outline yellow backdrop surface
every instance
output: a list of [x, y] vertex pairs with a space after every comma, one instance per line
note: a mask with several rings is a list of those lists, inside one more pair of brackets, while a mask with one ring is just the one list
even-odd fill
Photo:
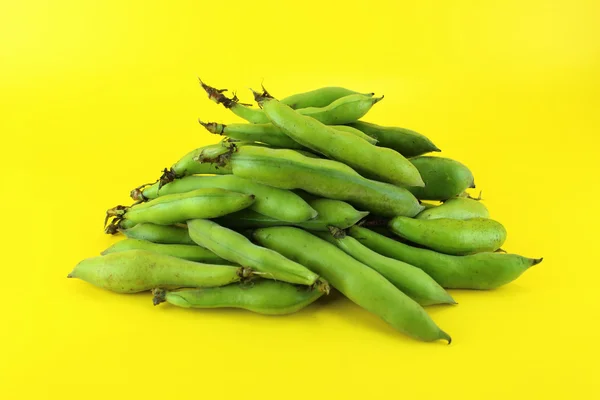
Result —
[[[0, 7], [0, 135], [2, 236], [0, 338], [0, 397], [7, 398], [366, 398], [598, 398], [599, 327], [598, 205], [600, 105], [600, 8], [597, 1], [459, 1], [447, 2], [349, 1], [171, 1], [4, 1]], [[546, 260], [513, 283], [492, 292], [451, 291], [459, 305], [429, 309], [433, 317], [453, 338], [453, 345], [417, 343], [341, 297], [335, 297], [288, 317], [267, 317], [236, 310], [191, 311], [167, 306], [153, 307], [149, 295], [116, 295], [65, 277], [81, 258], [93, 256], [118, 239], [102, 233], [104, 210], [128, 200], [129, 189], [151, 180], [190, 149], [218, 140], [199, 127], [197, 119], [238, 122], [228, 111], [207, 100], [196, 79], [237, 91], [242, 100], [251, 101], [248, 89], [263, 84], [277, 97], [332, 84], [386, 95], [367, 118], [382, 124], [403, 126], [427, 134], [445, 154], [470, 166], [493, 217], [503, 222], [509, 233], [506, 250]]]

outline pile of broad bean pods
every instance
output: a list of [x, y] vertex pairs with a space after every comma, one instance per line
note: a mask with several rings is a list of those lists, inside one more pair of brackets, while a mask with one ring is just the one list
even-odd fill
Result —
[[254, 93], [259, 108], [248, 106], [201, 82], [210, 99], [224, 106], [247, 123], [224, 124], [199, 121], [211, 133], [226, 136], [221, 142], [195, 149], [167, 169], [156, 183], [132, 189], [133, 206], [117, 206], [107, 211], [105, 232], [127, 236], [96, 257], [81, 261], [69, 275], [118, 293], [132, 293], [152, 290], [154, 305], [166, 302], [182, 307], [202, 308], [235, 307], [265, 314], [286, 314], [301, 310], [335, 288], [359, 306], [377, 315], [402, 333], [423, 341], [452, 340], [426, 313], [424, 306], [456, 303], [446, 289], [493, 289], [510, 282], [541, 261], [501, 251], [507, 232], [500, 223], [491, 219], [485, 205], [465, 192], [475, 186], [471, 170], [453, 159], [422, 155], [441, 151], [426, 137], [409, 129], [381, 126], [360, 120], [382, 98], [337, 87], [327, 87], [277, 100], [266, 92]]

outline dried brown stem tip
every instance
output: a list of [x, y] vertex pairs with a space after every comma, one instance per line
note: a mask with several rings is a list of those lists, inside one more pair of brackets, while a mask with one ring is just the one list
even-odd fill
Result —
[[233, 107], [235, 104], [248, 105], [250, 104], [239, 103], [239, 99], [235, 93], [233, 93], [233, 97], [229, 98], [222, 93], [228, 91], [227, 89], [217, 89], [206, 84], [199, 78], [199, 81], [202, 87], [208, 95], [208, 98], [218, 104], [222, 104], [224, 107], [229, 108]]
[[207, 130], [211, 133], [215, 134], [219, 134], [222, 135], [226, 126], [227, 125], [216, 123], [218, 122], [204, 122], [198, 118], [198, 122]]
[[261, 85], [261, 86], [263, 90], [261, 93], [257, 92], [252, 89], [250, 89], [252, 92], [254, 96], [255, 101], [260, 105], [262, 102], [268, 99], [273, 99], [274, 97], [270, 95], [263, 85]]
[[165, 296], [166, 298], [166, 291], [163, 289], [154, 289], [152, 290], [153, 298], [153, 305], [155, 306], [162, 303], [166, 301]]
[[338, 228], [334, 226], [328, 226], [328, 228], [330, 232], [335, 239], [342, 239], [346, 236], [346, 232], [342, 229]]
[[162, 175], [161, 176], [158, 181], [158, 189], [163, 188], [161, 187], [173, 181], [177, 178], [177, 175], [173, 169], [169, 169], [165, 168]]

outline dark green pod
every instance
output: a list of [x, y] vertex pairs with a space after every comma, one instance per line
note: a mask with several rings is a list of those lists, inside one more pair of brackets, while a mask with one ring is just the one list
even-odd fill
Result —
[[298, 286], [283, 282], [261, 279], [247, 284], [236, 284], [213, 288], [193, 289], [184, 289], [173, 291], [157, 290], [153, 291], [154, 297], [153, 301], [155, 305], [165, 302], [184, 308], [239, 308], [266, 315], [281, 315], [293, 313], [313, 303], [325, 293], [305, 286]]
[[537, 259], [527, 258], [513, 254], [487, 252], [464, 256], [447, 255], [430, 250], [413, 247], [376, 233], [365, 228], [354, 226], [348, 230], [349, 234], [371, 249], [382, 255], [402, 261], [420, 268], [433, 278], [444, 288], [457, 289], [494, 289], [515, 280], [530, 267], [541, 262], [543, 258]]
[[412, 130], [396, 127], [386, 127], [363, 121], [356, 121], [348, 125], [360, 130], [378, 141], [377, 146], [390, 148], [395, 150], [406, 157], [413, 157], [432, 152], [438, 152], [441, 150], [425, 136]]
[[473, 175], [469, 169], [463, 164], [459, 162], [448, 158], [427, 156], [422, 156], [409, 159], [415, 167], [416, 167], [425, 183], [424, 187], [407, 187], [419, 200], [446, 200], [461, 194], [466, 189], [475, 187]]

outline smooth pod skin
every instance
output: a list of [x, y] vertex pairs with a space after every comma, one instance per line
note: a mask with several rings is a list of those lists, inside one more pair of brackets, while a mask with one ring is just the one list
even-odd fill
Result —
[[251, 275], [250, 270], [246, 268], [220, 265], [203, 264], [145, 250], [129, 250], [86, 259], [80, 262], [68, 276], [70, 278], [78, 278], [101, 288], [120, 293], [135, 293], [157, 288], [202, 287], [211, 287], [222, 286], [239, 281]]
[[377, 271], [404, 293], [423, 306], [439, 304], [456, 304], [453, 298], [432, 278], [422, 270], [409, 264], [378, 254], [362, 244], [357, 240], [338, 229], [334, 229], [331, 233], [320, 233], [319, 236], [333, 244], [357, 260]]
[[[221, 124], [214, 122], [205, 122], [199, 121], [210, 133], [224, 135], [236, 140], [265, 143], [273, 147], [301, 150], [308, 148], [296, 142], [284, 133], [282, 130], [271, 123], [257, 124]], [[345, 125], [335, 125], [331, 128], [338, 130], [347, 132], [364, 139], [372, 144], [376, 144], [377, 140], [365, 134], [359, 130]]]
[[212, 221], [200, 219], [188, 220], [188, 229], [191, 237], [197, 244], [210, 250], [219, 256], [234, 263], [252, 268], [264, 278], [311, 286], [316, 284], [325, 291], [329, 290], [328, 284], [321, 282], [318, 275], [301, 265], [286, 258], [277, 252], [255, 245], [242, 235], [232, 230], [223, 227]]
[[476, 218], [489, 218], [489, 212], [485, 205], [479, 201], [470, 198], [462, 197], [457, 197], [448, 200], [441, 205], [430, 208], [423, 211], [414, 218], [419, 219], [433, 219], [446, 218], [462, 220]]
[[[340, 98], [355, 94], [362, 94], [342, 87], [323, 87], [318, 89], [289, 96], [280, 100], [282, 103], [287, 105], [294, 109], [298, 109], [310, 107], [325, 107]], [[363, 96], [373, 96], [375, 93], [364, 93]]]
[[386, 127], [363, 121], [357, 121], [349, 124], [349, 125], [378, 140], [378, 146], [385, 147], [392, 149], [407, 157], [413, 157], [432, 152], [438, 152], [441, 150], [425, 136], [412, 130], [396, 127]]
[[190, 237], [186, 226], [168, 225], [159, 225], [148, 223], [140, 223], [131, 228], [120, 230], [127, 238], [143, 240], [155, 243], [167, 244], [197, 245]]
[[[292, 150], [271, 149], [249, 146], [245, 146], [232, 153], [228, 159], [235, 175], [268, 185], [285, 189], [300, 189], [321, 197], [346, 201], [361, 209], [383, 216], [392, 217], [399, 215], [414, 216], [424, 209], [410, 192], [404, 188], [389, 184], [366, 179], [349, 167], [336, 161], [306, 157]], [[212, 162], [206, 159], [199, 161], [206, 162]]]
[[332, 159], [342, 162], [353, 168], [364, 175], [371, 176], [379, 180], [399, 185], [410, 186], [423, 186], [424, 184], [416, 168], [405, 158], [400, 154], [390, 149], [369, 145], [362, 139], [350, 133], [335, 130], [314, 119], [303, 115], [274, 99], [263, 97], [258, 97], [259, 104], [271, 121], [293, 140]]
[[356, 304], [377, 315], [398, 330], [410, 336], [423, 341], [433, 341], [441, 339], [451, 341], [451, 337], [440, 329], [420, 305], [399, 290], [385, 278], [374, 270], [356, 260], [335, 246], [301, 229], [292, 227], [273, 227], [259, 229], [254, 232], [253, 236], [257, 242], [282, 254], [287, 257], [300, 263], [324, 277], [337, 289]]
[[513, 254], [487, 252], [464, 256], [455, 256], [439, 253], [431, 250], [413, 247], [389, 238], [362, 227], [353, 226], [347, 232], [369, 248], [382, 255], [402, 261], [422, 269], [444, 288], [451, 289], [477, 289], [481, 290], [497, 288], [516, 279], [530, 267], [541, 262], [543, 258], [537, 259], [527, 258]]
[[197, 245], [167, 244], [160, 244], [138, 239], [126, 239], [118, 242], [108, 248], [101, 253], [103, 255], [119, 252], [133, 250], [145, 250], [170, 256], [197, 262], [209, 264], [227, 265], [231, 265], [232, 263], [219, 257], [210, 251]]
[[427, 156], [421, 156], [410, 159], [410, 162], [416, 167], [425, 183], [425, 187], [407, 187], [419, 200], [446, 200], [461, 194], [466, 189], [475, 187], [474, 179], [470, 170], [463, 164], [459, 162], [448, 158]]
[[[357, 223], [369, 214], [369, 212], [362, 212], [357, 210], [349, 204], [338, 200], [322, 199], [309, 200], [309, 204], [317, 211], [318, 215], [313, 219], [303, 222], [292, 224], [304, 229], [316, 231], [328, 231], [329, 226], [337, 227], [341, 229], [345, 229]], [[214, 221], [224, 226], [235, 229], [242, 229], [291, 225], [290, 223], [268, 217], [246, 209], [220, 218]]]
[[[152, 199], [161, 196], [179, 193], [184, 193], [203, 188], [218, 188], [255, 196], [254, 202], [248, 207], [261, 214], [277, 219], [289, 222], [300, 222], [309, 220], [317, 216], [317, 212], [306, 202], [302, 198], [290, 191], [276, 188], [231, 175], [223, 175], [221, 176], [190, 176], [179, 179], [158, 188], [158, 183], [144, 189], [141, 193], [141, 198]], [[133, 199], [138, 201], [140, 198]]]
[[160, 225], [170, 225], [184, 222], [190, 219], [199, 218], [216, 218], [246, 208], [254, 202], [254, 196], [215, 188], [205, 188], [187, 192], [162, 196], [145, 203], [137, 204], [126, 210], [123, 217], [138, 223], [147, 222]]
[[176, 306], [187, 308], [239, 308], [266, 315], [281, 315], [294, 313], [314, 302], [325, 293], [303, 286], [298, 286], [283, 282], [262, 279], [246, 284], [237, 284], [220, 287], [199, 289], [184, 289], [173, 291], [155, 290], [153, 302], [156, 306], [165, 301]]
[[388, 227], [393, 233], [404, 239], [442, 253], [454, 255], [463, 255], [496, 250], [505, 242], [507, 234], [506, 229], [497, 221], [485, 218], [476, 218], [465, 220], [459, 220], [446, 218], [427, 220], [420, 220], [399, 216], [394, 218], [389, 222]]

